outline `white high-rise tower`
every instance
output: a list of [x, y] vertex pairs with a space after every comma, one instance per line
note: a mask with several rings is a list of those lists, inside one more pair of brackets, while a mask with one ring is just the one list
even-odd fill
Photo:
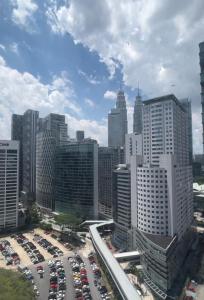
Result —
[[[192, 241], [190, 228], [193, 218], [192, 170], [189, 161], [188, 118], [187, 114], [181, 104], [173, 94], [156, 98], [144, 102], [143, 113], [143, 155], [136, 155], [131, 157], [131, 215], [133, 234], [133, 248], [138, 248], [142, 254], [141, 259], [145, 280], [160, 297], [165, 297], [165, 293], [170, 290], [178, 274], [181, 265]], [[178, 253], [183, 253], [181, 257]]]

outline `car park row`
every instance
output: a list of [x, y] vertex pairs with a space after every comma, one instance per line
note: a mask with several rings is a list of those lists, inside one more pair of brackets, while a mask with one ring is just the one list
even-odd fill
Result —
[[68, 259], [70, 263], [72, 270], [73, 279], [73, 283], [75, 291], [75, 298], [78, 300], [88, 300], [92, 299], [89, 283], [87, 275], [87, 271], [84, 263], [82, 259], [79, 255], [75, 255], [74, 257], [69, 257]]
[[17, 243], [20, 244], [27, 253], [30, 258], [30, 259], [33, 264], [37, 264], [37, 263], [45, 261], [45, 259], [44, 257], [32, 242], [27, 239], [23, 234], [19, 234], [12, 236], [12, 237], [16, 239]]
[[15, 265], [20, 264], [20, 259], [18, 255], [11, 246], [9, 241], [5, 240], [2, 240], [0, 243], [0, 250], [2, 254], [4, 257], [6, 264], [7, 265], [11, 264]]
[[60, 260], [54, 260], [56, 261], [51, 260], [47, 262], [50, 269], [50, 284], [48, 300], [63, 300], [65, 296], [66, 292], [66, 278], [65, 271], [63, 266], [63, 262]]
[[34, 236], [33, 240], [36, 242], [42, 247], [47, 250], [48, 254], [49, 253], [55, 257], [63, 256], [63, 252], [56, 246], [53, 246], [48, 240], [37, 234], [34, 234]]

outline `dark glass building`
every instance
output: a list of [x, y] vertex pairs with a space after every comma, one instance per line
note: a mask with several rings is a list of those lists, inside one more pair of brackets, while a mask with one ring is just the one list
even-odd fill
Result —
[[112, 147], [99, 147], [98, 158], [98, 178], [99, 200], [99, 213], [102, 218], [112, 218], [112, 212], [113, 190], [112, 192], [113, 186], [113, 172], [118, 164], [122, 163], [123, 161], [123, 156], [124, 152], [123, 148], [119, 147], [114, 148]]
[[91, 140], [80, 143], [76, 143], [64, 145], [57, 147], [55, 166], [55, 185], [56, 183], [55, 192], [55, 210], [59, 212], [74, 212], [82, 217], [97, 218], [98, 212], [98, 145], [95, 141]]
[[55, 208], [54, 194], [55, 188], [55, 176], [56, 178], [55, 169], [56, 147], [65, 143], [67, 143], [67, 125], [65, 122], [65, 117], [66, 116], [52, 113], [47, 116], [41, 120], [40, 131], [37, 135], [36, 160], [36, 200], [38, 205], [42, 208], [49, 210], [54, 210]]
[[19, 156], [20, 162], [19, 167], [20, 165], [19, 187], [20, 185], [19, 191], [23, 191], [23, 194], [27, 202], [30, 203], [35, 200], [36, 192], [36, 135], [38, 131], [39, 127], [39, 113], [40, 112], [28, 109], [23, 115], [15, 115], [17, 114], [12, 115], [11, 139], [20, 141], [20, 151]]

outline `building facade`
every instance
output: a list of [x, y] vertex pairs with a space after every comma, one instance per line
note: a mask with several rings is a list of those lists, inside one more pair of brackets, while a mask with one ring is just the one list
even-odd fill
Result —
[[126, 134], [125, 139], [125, 162], [126, 164], [130, 164], [131, 158], [131, 156], [136, 155], [142, 155], [143, 151], [142, 150], [143, 143], [142, 142], [142, 134], [137, 134], [136, 132], [132, 132], [134, 133]]
[[12, 115], [11, 128], [11, 140], [19, 141], [19, 195], [23, 188], [23, 152], [22, 148], [23, 132], [23, 116], [21, 115], [14, 114]]
[[99, 147], [98, 154], [98, 182], [99, 204], [99, 215], [103, 218], [112, 218], [112, 213], [113, 209], [112, 205], [113, 197], [113, 172], [116, 168], [117, 165], [123, 162], [122, 158], [123, 154], [123, 149], [119, 147], [118, 148], [108, 147]]
[[133, 133], [141, 134], [142, 132], [142, 120], [143, 104], [142, 99], [138, 91], [138, 96], [137, 94], [134, 106], [133, 123]]
[[36, 135], [38, 131], [39, 125], [39, 111], [28, 110], [22, 115], [18, 115], [14, 114], [12, 117], [12, 121], [11, 138], [19, 141], [20, 143], [20, 183], [19, 181], [20, 188], [24, 196], [27, 201], [31, 202], [35, 200], [36, 192]]
[[18, 225], [18, 210], [19, 190], [18, 192], [19, 186], [19, 142], [13, 141], [1, 140], [0, 143], [0, 231], [6, 230], [10, 230], [15, 229]]
[[108, 146], [111, 147], [124, 147], [125, 141], [125, 135], [127, 132], [127, 115], [126, 102], [124, 94], [124, 92], [120, 90], [117, 95], [116, 106], [116, 108], [111, 109], [111, 111], [108, 115]]
[[173, 94], [153, 99], [144, 102], [143, 113], [143, 155], [134, 155], [130, 157], [131, 181], [131, 214], [132, 236], [132, 247], [137, 249], [142, 253], [141, 258], [145, 280], [150, 287], [160, 298], [164, 299], [171, 289], [174, 283], [192, 241], [192, 233], [190, 228], [193, 218], [192, 168], [189, 162], [189, 153], [188, 130], [187, 124], [188, 120], [188, 115], [181, 104]]
[[56, 176], [55, 171], [56, 147], [67, 143], [68, 138], [67, 131], [67, 125], [65, 122], [65, 115], [54, 114], [52, 113], [47, 116], [41, 120], [41, 124], [39, 133], [37, 135], [36, 158], [36, 200], [39, 207], [50, 210], [55, 210], [55, 200], [54, 196], [55, 190], [55, 180]]
[[84, 131], [80, 130], [76, 131], [76, 138], [77, 142], [82, 142], [84, 139]]
[[123, 251], [127, 250], [130, 246], [129, 245], [130, 236], [131, 222], [131, 175], [129, 165], [123, 164], [119, 164], [114, 172], [113, 191], [113, 216], [115, 225], [115, 229], [113, 235], [113, 241], [115, 245]]
[[187, 120], [188, 134], [189, 150], [189, 158], [190, 164], [192, 164], [193, 158], [193, 149], [192, 132], [192, 118], [191, 101], [187, 98], [185, 99], [180, 99], [180, 101], [187, 114]]
[[[200, 76], [201, 92], [201, 97], [202, 113], [202, 119], [203, 135], [203, 150], [204, 148], [204, 42], [201, 42], [199, 45], [199, 51], [200, 67], [200, 71], [201, 69]], [[204, 154], [204, 149], [203, 152]]]
[[94, 141], [89, 140], [81, 143], [71, 143], [57, 147], [55, 165], [56, 186], [55, 189], [55, 210], [58, 212], [74, 212], [82, 217], [97, 218], [98, 216], [98, 144]]

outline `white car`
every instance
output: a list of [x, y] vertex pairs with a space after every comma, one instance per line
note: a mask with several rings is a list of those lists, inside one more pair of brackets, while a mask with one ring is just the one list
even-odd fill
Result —
[[33, 288], [35, 292], [36, 291], [38, 290], [38, 289], [36, 285], [35, 284]]
[[54, 265], [56, 263], [52, 260], [49, 260], [48, 263], [49, 268], [50, 267]]

